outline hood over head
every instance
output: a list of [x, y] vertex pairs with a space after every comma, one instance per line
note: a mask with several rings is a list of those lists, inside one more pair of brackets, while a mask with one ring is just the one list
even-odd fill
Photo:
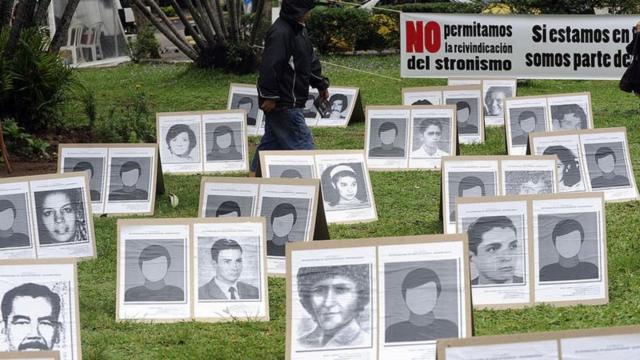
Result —
[[311, 10], [315, 6], [316, 0], [283, 0], [281, 6], [281, 10], [280, 15], [285, 16], [291, 19], [296, 19], [302, 16], [307, 12]]

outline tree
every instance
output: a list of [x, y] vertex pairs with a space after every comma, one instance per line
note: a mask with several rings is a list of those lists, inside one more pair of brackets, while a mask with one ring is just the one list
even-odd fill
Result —
[[253, 71], [257, 64], [255, 45], [262, 41], [261, 35], [264, 31], [264, 23], [270, 24], [271, 0], [253, 0], [256, 11], [253, 15], [243, 15], [243, 0], [240, 0], [203, 0], [170, 0], [172, 6], [185, 29], [185, 33], [191, 36], [194, 44], [190, 44], [185, 37], [167, 17], [160, 6], [159, 0], [132, 0], [133, 3], [144, 16], [170, 41], [183, 53], [201, 67], [218, 67], [235, 72], [242, 73]]

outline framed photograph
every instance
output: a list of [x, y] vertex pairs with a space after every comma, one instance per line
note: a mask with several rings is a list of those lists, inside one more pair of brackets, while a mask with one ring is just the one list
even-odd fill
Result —
[[408, 166], [408, 148], [409, 138], [411, 131], [409, 124], [411, 113], [411, 108], [400, 106], [368, 106], [366, 109], [366, 124], [365, 145], [367, 160], [367, 165], [370, 170], [406, 169]]
[[531, 153], [535, 155], [548, 155], [557, 156], [557, 175], [559, 186], [559, 192], [564, 193], [584, 192], [589, 190], [587, 182], [586, 168], [581, 151], [580, 136], [576, 133], [530, 133], [530, 143]]
[[586, 129], [590, 129], [594, 128], [591, 106], [591, 97], [589, 92], [584, 93], [551, 95], [547, 96], [548, 107], [548, 119], [552, 122], [547, 126], [553, 131], [564, 131]]
[[509, 98], [504, 100], [504, 109], [506, 138], [508, 155], [525, 155], [527, 152], [527, 147], [529, 143], [529, 133], [544, 132], [551, 131], [548, 125], [547, 112], [548, 106], [546, 97], [538, 97], [531, 96], [527, 97]]
[[230, 86], [227, 107], [228, 110], [243, 110], [246, 114], [246, 127], [248, 135], [260, 135], [264, 134], [264, 113], [259, 107], [258, 96], [258, 92], [255, 84], [236, 84], [232, 83]]
[[542, 155], [540, 156], [509, 156], [501, 160], [501, 194], [506, 195], [526, 195], [549, 194], [557, 193], [559, 189], [556, 171], [556, 157]]
[[189, 259], [191, 246], [191, 231], [189, 223], [181, 219], [120, 220], [118, 222], [117, 306], [115, 319], [120, 320], [147, 322], [171, 322], [191, 319], [191, 288]]
[[543, 196], [532, 201], [532, 217], [534, 256], [535, 291], [536, 301], [554, 304], [608, 304], [608, 286], [605, 218], [603, 194], [591, 193], [566, 195], [561, 197]]
[[71, 173], [34, 178], [29, 182], [30, 190], [30, 197], [34, 201], [30, 216], [34, 220], [37, 258], [69, 258], [88, 259], [96, 257], [95, 236], [89, 193], [88, 173], [82, 173]]
[[[47, 259], [49, 260], [13, 260], [3, 261], [0, 265], [0, 296], [3, 306], [3, 335], [0, 347], [10, 352], [21, 351], [34, 357], [17, 357], [22, 359], [31, 358], [41, 359], [37, 355], [40, 351], [59, 352], [59, 359], [70, 360], [81, 360], [80, 321], [76, 265], [73, 259], [59, 260]], [[26, 323], [37, 323], [38, 332], [36, 337], [20, 328]], [[52, 354], [48, 353], [48, 359], [55, 359]]]
[[18, 351], [0, 352], [0, 359], [5, 360], [60, 360], [60, 352], [56, 351], [44, 351], [40, 350], [36, 352], [30, 351]]
[[454, 106], [413, 106], [411, 112], [411, 117], [410, 119], [411, 129], [409, 161], [409, 168], [414, 169], [432, 169], [436, 170], [441, 168], [441, 159], [445, 156], [455, 156], [457, 151], [456, 118], [456, 110]]
[[203, 114], [202, 118], [203, 122], [205, 145], [203, 148], [204, 172], [230, 172], [249, 171], [248, 150], [248, 139], [246, 131], [245, 118], [246, 115], [240, 112], [208, 112]]
[[267, 277], [265, 242], [265, 219], [243, 218], [241, 219], [214, 219], [200, 220], [193, 225], [194, 247], [193, 262], [194, 288], [194, 318], [199, 321], [230, 321], [240, 319], [269, 321]]
[[455, 87], [447, 87], [443, 92], [443, 102], [447, 105], [455, 105], [456, 109], [457, 131], [459, 144], [473, 144], [484, 143], [484, 114], [482, 102], [482, 87], [474, 86], [457, 86]]
[[[426, 359], [435, 359], [435, 342], [438, 337], [471, 336], [471, 323], [470, 294], [467, 275], [466, 239], [464, 235], [437, 235], [389, 238], [363, 239], [347, 241], [329, 241], [310, 243], [295, 243], [287, 247], [287, 328], [286, 359], [338, 359], [347, 356], [358, 358], [387, 358], [391, 352], [397, 357], [410, 353]], [[327, 317], [327, 298], [336, 292], [340, 291], [341, 312]], [[430, 323], [418, 321], [421, 316], [434, 320]]]
[[318, 178], [315, 168], [315, 162], [314, 151], [310, 150], [303, 150], [299, 151], [260, 151], [259, 155], [260, 157], [261, 172], [263, 177], [268, 178], [292, 178], [290, 179], [300, 178], [305, 179]]
[[358, 88], [332, 86], [329, 90], [330, 94], [328, 99], [330, 106], [330, 111], [326, 116], [320, 115], [316, 124], [318, 127], [346, 127], [350, 120], [358, 102], [359, 90]]
[[444, 104], [442, 91], [446, 87], [439, 86], [437, 87], [427, 87], [405, 88], [402, 89], [403, 105], [407, 106], [424, 105], [442, 105]]
[[328, 223], [357, 223], [377, 220], [377, 212], [365, 158], [363, 151], [316, 151], [316, 173], [319, 174], [326, 218]]
[[581, 131], [580, 135], [582, 160], [586, 167], [589, 188], [595, 192], [599, 191], [604, 192], [606, 201], [622, 201], [640, 199], [634, 177], [625, 128], [611, 128]]
[[517, 79], [500, 79], [496, 78], [494, 79], [482, 79], [482, 91], [484, 102], [484, 118], [485, 126], [504, 126], [505, 122], [504, 109], [504, 101], [508, 98], [516, 98], [517, 83]]
[[106, 177], [107, 179], [107, 156], [108, 150], [103, 147], [69, 147], [62, 145], [59, 148], [59, 163], [58, 165], [59, 173], [64, 173], [86, 171], [89, 175], [89, 183], [91, 203], [93, 213], [98, 214], [104, 213]]
[[499, 185], [500, 181], [499, 176], [499, 161], [496, 157], [491, 157], [471, 156], [473, 157], [444, 157], [442, 161], [442, 189], [443, 223], [446, 234], [456, 233], [456, 225], [455, 204], [456, 198], [464, 197], [494, 196], [499, 195], [500, 190]]
[[199, 111], [189, 113], [160, 113], [156, 114], [157, 141], [159, 146], [163, 173], [195, 173], [202, 172], [202, 115]]
[[528, 200], [521, 197], [485, 197], [481, 198], [458, 198], [456, 212], [458, 233], [467, 233], [468, 239], [473, 307], [481, 309], [493, 309], [520, 308], [534, 304], [532, 287], [530, 281], [530, 262], [531, 244], [529, 232]]
[[581, 330], [569, 330], [563, 331], [477, 337], [461, 339], [445, 339], [438, 342], [437, 358], [444, 360], [460, 360], [477, 359], [496, 360], [503, 359], [506, 354], [516, 354], [521, 358], [532, 358], [548, 360], [574, 359], [595, 360], [606, 358], [617, 359], [632, 359], [640, 356], [640, 327], [636, 326], [617, 327]]
[[33, 226], [32, 207], [32, 201], [30, 195], [29, 182], [27, 178], [22, 178], [22, 181], [15, 178], [0, 179], [0, 234], [0, 259], [29, 259], [36, 258], [36, 237]]

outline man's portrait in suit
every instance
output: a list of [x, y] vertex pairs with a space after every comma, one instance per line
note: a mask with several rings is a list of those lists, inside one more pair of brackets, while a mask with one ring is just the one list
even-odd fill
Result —
[[198, 300], [236, 300], [259, 299], [259, 288], [239, 280], [242, 274], [243, 268], [243, 249], [236, 240], [222, 238], [214, 242], [211, 248], [211, 257], [213, 266], [215, 270], [215, 276], [207, 283], [199, 287], [198, 292]]

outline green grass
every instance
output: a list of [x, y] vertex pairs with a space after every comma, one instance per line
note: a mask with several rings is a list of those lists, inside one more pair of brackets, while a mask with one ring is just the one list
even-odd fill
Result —
[[[97, 238], [98, 260], [80, 263], [79, 272], [83, 355], [85, 359], [280, 359], [284, 357], [286, 324], [284, 280], [269, 278], [270, 322], [257, 322], [214, 324], [191, 322], [149, 325], [115, 322], [116, 256], [116, 220], [112, 218], [97, 218], [95, 224]], [[504, 334], [537, 331], [585, 328], [631, 324], [640, 324], [640, 275], [640, 202], [607, 204], [607, 218], [610, 304], [605, 306], [579, 306], [564, 308], [542, 306], [521, 310], [497, 311], [473, 311], [475, 335]], [[233, 76], [214, 71], [200, 71], [185, 65], [128, 65], [117, 68], [79, 71], [79, 78], [96, 94], [99, 115], [104, 116], [109, 108], [128, 101], [136, 86], [140, 86], [150, 96], [152, 112], [221, 109], [226, 106], [229, 83], [255, 83], [255, 76]], [[380, 220], [371, 224], [330, 226], [331, 238], [337, 239], [442, 233], [442, 225], [439, 218], [440, 174], [436, 172], [404, 172], [370, 173]], [[596, 127], [627, 126], [636, 180], [640, 182], [640, 115], [639, 99], [617, 90], [617, 81], [542, 81], [534, 80], [518, 87], [518, 95], [531, 95], [591, 91]], [[419, 79], [396, 81], [325, 65], [325, 72], [335, 85], [360, 87], [364, 105], [380, 105], [401, 104], [401, 87], [443, 85], [445, 80]], [[179, 195], [180, 204], [176, 209], [170, 208], [167, 195], [159, 197], [155, 217], [197, 217], [200, 178], [196, 176], [165, 176], [167, 191]], [[318, 149], [362, 149], [364, 142], [364, 125], [360, 122], [345, 129], [313, 129]], [[331, 57], [327, 61], [391, 77], [399, 77], [399, 61], [397, 56], [376, 57]], [[485, 145], [461, 146], [462, 155], [506, 154], [503, 129], [489, 129]], [[65, 116], [70, 124], [85, 124], [80, 105], [75, 103], [68, 106]]]

